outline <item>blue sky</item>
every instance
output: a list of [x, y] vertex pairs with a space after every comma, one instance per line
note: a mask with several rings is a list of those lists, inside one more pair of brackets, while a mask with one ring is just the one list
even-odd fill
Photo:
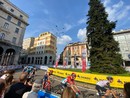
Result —
[[[26, 32], [24, 38], [33, 37], [37, 37], [40, 33], [44, 32], [49, 31], [56, 35], [57, 36], [58, 44], [57, 42], [58, 53], [61, 53], [66, 45], [71, 42], [73, 42], [84, 41], [84, 40], [86, 36], [86, 31], [85, 29], [87, 25], [86, 24], [87, 18], [86, 16], [88, 12], [89, 8], [88, 4], [89, 0], [10, 0], [10, 1], [25, 12], [29, 15], [29, 19], [28, 21], [30, 25], [27, 27]], [[117, 23], [115, 31], [119, 31], [123, 29], [130, 29], [130, 4], [129, 0], [100, 0], [103, 2], [109, 15], [108, 19], [111, 21], [116, 21], [117, 19]]]

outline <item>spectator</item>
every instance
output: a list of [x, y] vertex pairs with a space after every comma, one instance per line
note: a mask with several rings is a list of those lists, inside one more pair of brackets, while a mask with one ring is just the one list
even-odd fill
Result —
[[15, 72], [15, 70], [6, 70], [5, 69], [4, 74], [14, 74]]
[[13, 77], [13, 75], [9, 74], [5, 80], [6, 82], [6, 86], [9, 85], [13, 84], [12, 83]]
[[23, 94], [22, 98], [38, 98], [38, 92], [42, 87], [42, 80], [40, 79], [39, 79], [35, 80], [35, 82], [33, 84], [31, 91], [27, 92]]
[[126, 83], [124, 85], [124, 98], [130, 98], [130, 82]]
[[18, 82], [10, 86], [6, 92], [4, 98], [22, 98], [22, 95], [26, 92], [31, 90], [31, 87], [28, 86], [24, 84], [26, 82], [27, 78], [27, 74], [23, 73], [22, 73], [19, 78], [19, 81], [21, 82]]
[[77, 98], [77, 97], [75, 93], [70, 87], [66, 87], [63, 91], [63, 92], [61, 96], [61, 98]]
[[0, 80], [0, 98], [3, 98], [5, 87], [5, 81], [1, 79]]

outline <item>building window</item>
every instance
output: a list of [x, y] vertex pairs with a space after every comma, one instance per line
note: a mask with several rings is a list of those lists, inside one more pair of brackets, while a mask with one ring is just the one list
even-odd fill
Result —
[[5, 34], [3, 33], [0, 34], [0, 39], [4, 39], [5, 38]]
[[18, 33], [19, 32], [19, 28], [16, 28], [15, 31], [15, 33]]
[[15, 44], [17, 39], [16, 37], [13, 37], [12, 42], [13, 43]]
[[5, 22], [4, 26], [3, 26], [6, 30], [7, 28], [8, 30], [9, 24]]
[[10, 21], [11, 21], [11, 19], [12, 17], [8, 15], [7, 20]]
[[17, 24], [19, 26], [21, 26], [21, 22], [19, 20]]
[[20, 15], [20, 19], [24, 18], [22, 17], [24, 16]]
[[9, 10], [12, 12], [14, 12], [14, 10], [12, 9]]

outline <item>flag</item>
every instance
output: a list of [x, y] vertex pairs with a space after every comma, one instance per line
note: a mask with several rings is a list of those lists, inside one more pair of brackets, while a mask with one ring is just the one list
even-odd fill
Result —
[[85, 72], [86, 70], [86, 65], [87, 67], [86, 62], [86, 49], [83, 49], [82, 52], [82, 72]]
[[55, 68], [57, 68], [60, 57], [60, 55], [57, 55], [56, 59]]
[[67, 62], [65, 60], [63, 63], [64, 68], [67, 64]]
[[86, 59], [84, 57], [82, 60], [82, 72], [85, 72], [86, 70]]
[[58, 61], [56, 61], [55, 66], [56, 69], [58, 65]]

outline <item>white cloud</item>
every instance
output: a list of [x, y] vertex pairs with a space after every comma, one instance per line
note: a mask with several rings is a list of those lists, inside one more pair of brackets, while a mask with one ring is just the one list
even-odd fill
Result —
[[83, 18], [79, 20], [78, 23], [79, 24], [87, 23], [85, 22], [87, 21], [86, 18]]
[[80, 41], [85, 41], [86, 37], [86, 28], [82, 29], [79, 29], [77, 36]]
[[57, 44], [64, 45], [65, 45], [73, 40], [72, 39], [71, 37], [67, 35], [64, 35], [57, 38]]
[[122, 7], [124, 4], [124, 2], [122, 0], [120, 1], [116, 4], [112, 5], [114, 6], [112, 7], [116, 9], [117, 7], [117, 9]]
[[110, 0], [104, 0], [103, 4], [105, 5], [103, 6], [106, 6], [112, 1]]
[[106, 5], [112, 1], [108, 0], [110, 1], [105, 0], [104, 2], [105, 8], [106, 6], [106, 11], [108, 14], [108, 19], [112, 21], [119, 20], [120, 20], [126, 17], [127, 16], [128, 16], [130, 10], [130, 6], [123, 4], [125, 3], [121, 0], [117, 3], [112, 5], [113, 6], [108, 5], [110, 6]]
[[71, 29], [72, 27], [72, 25], [65, 23], [64, 25], [65, 31], [67, 31]]

